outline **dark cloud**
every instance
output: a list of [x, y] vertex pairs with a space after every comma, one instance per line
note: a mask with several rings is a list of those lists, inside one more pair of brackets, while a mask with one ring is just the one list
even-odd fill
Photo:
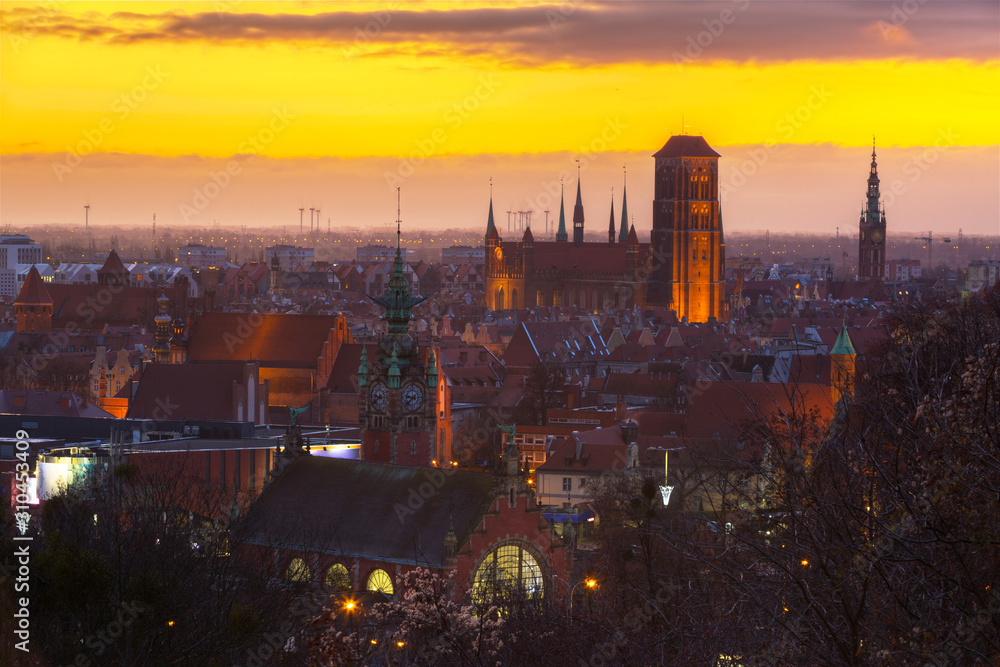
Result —
[[728, 0], [720, 2], [656, 2], [566, 3], [532, 7], [464, 9], [454, 4], [443, 10], [410, 11], [338, 11], [315, 14], [267, 14], [225, 11], [194, 14], [117, 12], [110, 21], [94, 12], [76, 18], [47, 9], [33, 14], [20, 9], [2, 12], [4, 30], [125, 44], [141, 42], [319, 41], [363, 55], [421, 51], [421, 44], [471, 55], [487, 54], [502, 59], [531, 63], [688, 62], [702, 60], [764, 61], [807, 59], [859, 59], [892, 57], [997, 59], [1000, 48], [997, 28], [1000, 6], [997, 2], [933, 2], [921, 0], [831, 2]]

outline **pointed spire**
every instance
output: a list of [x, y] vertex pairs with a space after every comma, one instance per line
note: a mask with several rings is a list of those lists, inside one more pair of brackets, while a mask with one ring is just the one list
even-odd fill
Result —
[[614, 244], [615, 240], [616, 230], [614, 210], [613, 189], [612, 187], [610, 218], [608, 234], [609, 234], [609, 244]]
[[567, 241], [567, 236], [564, 201], [564, 187], [561, 182], [561, 198], [558, 230], [556, 234], [556, 241], [560, 241], [564, 242]]
[[584, 224], [585, 220], [582, 201], [581, 178], [581, 167], [578, 161], [578, 185], [573, 217], [574, 241], [574, 245], [581, 245], [583, 241]]
[[490, 199], [488, 219], [488, 224], [486, 234], [488, 238], [491, 231], [495, 229], [494, 214], [493, 210], [492, 193], [492, 176], [490, 179]]
[[834, 345], [830, 352], [831, 356], [839, 355], [856, 356], [856, 352], [846, 328], [846, 323], [842, 323], [842, 327]]
[[624, 177], [622, 205], [621, 220], [618, 240], [621, 243], [626, 243], [628, 236], [628, 230], [627, 195], [627, 170], [625, 166], [623, 166]]

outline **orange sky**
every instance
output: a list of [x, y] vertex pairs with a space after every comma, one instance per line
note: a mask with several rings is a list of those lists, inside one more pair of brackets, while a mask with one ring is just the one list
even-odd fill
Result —
[[299, 206], [320, 206], [334, 224], [378, 225], [393, 217], [393, 187], [404, 188], [404, 219], [424, 227], [482, 225], [491, 175], [500, 210], [533, 207], [540, 222], [547, 191], [582, 158], [588, 223], [606, 225], [612, 187], [620, 191], [622, 163], [629, 162], [630, 204], [638, 229], [648, 229], [653, 152], [682, 128], [703, 135], [722, 155], [727, 230], [821, 228], [852, 226], [863, 201], [872, 132], [878, 136], [881, 179], [898, 190], [886, 203], [891, 227], [1000, 234], [998, 159], [1000, 91], [996, 2], [915, 4], [910, 14], [893, 2], [724, 2], [556, 3], [104, 3], [3, 3], [0, 9], [0, 187], [2, 223], [18, 228], [38, 222], [74, 222], [88, 201], [93, 224], [156, 220], [168, 224], [297, 224]]

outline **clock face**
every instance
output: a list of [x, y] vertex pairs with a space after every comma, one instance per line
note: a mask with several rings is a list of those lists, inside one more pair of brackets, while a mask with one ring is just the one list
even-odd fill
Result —
[[419, 385], [413, 384], [409, 384], [404, 388], [402, 396], [402, 401], [404, 409], [410, 412], [415, 412], [420, 408], [423, 402], [423, 391]]
[[494, 252], [496, 260], [499, 262], [502, 261], [503, 257], [503, 253], [502, 249], [498, 246], [499, 247], [496, 247]]
[[388, 394], [385, 385], [381, 384], [376, 384], [372, 386], [371, 393], [371, 404], [374, 409], [378, 411], [384, 411], [387, 405], [387, 400]]
[[881, 231], [874, 231], [872, 235], [872, 239], [874, 243], [879, 243], [883, 240], [883, 235]]

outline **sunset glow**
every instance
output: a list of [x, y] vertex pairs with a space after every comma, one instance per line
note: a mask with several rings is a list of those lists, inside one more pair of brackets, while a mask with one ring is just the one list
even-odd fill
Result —
[[[726, 147], [762, 144], [831, 145], [845, 149], [870, 145], [873, 132], [883, 148], [909, 149], [936, 145], [946, 135], [949, 147], [996, 147], [1000, 142], [994, 111], [1000, 107], [994, 4], [965, 4], [948, 30], [935, 26], [937, 8], [927, 5], [912, 15], [893, 15], [892, 4], [814, 3], [752, 6], [741, 1], [717, 3], [603, 3], [470, 6], [466, 3], [364, 4], [187, 3], [179, 7], [160, 3], [3, 4], [1, 136], [5, 183], [15, 154], [49, 163], [49, 179], [32, 178], [31, 191], [65, 192], [84, 177], [52, 165], [74, 163], [73, 154], [114, 153], [137, 156], [222, 158], [250, 154], [276, 158], [402, 158], [434, 165], [439, 188], [458, 170], [457, 156], [493, 155], [497, 174], [520, 169], [518, 154], [652, 152], [673, 132], [702, 133], [729, 158]], [[4, 221], [24, 215], [22, 195], [4, 187]], [[984, 162], [964, 166], [985, 179], [996, 170], [995, 149]], [[385, 192], [384, 172], [374, 170], [368, 192]], [[233, 221], [256, 207], [241, 206], [218, 212]], [[532, 186], [517, 182], [511, 198], [529, 197]], [[863, 177], [864, 155], [856, 168]]]

